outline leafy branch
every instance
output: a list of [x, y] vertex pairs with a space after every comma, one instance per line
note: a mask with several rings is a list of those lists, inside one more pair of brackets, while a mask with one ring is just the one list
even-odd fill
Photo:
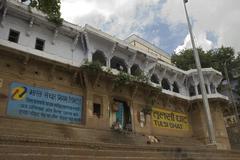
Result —
[[133, 77], [130, 75], [126, 73], [121, 71], [116, 77], [114, 80], [114, 87], [117, 88], [121, 86], [130, 84], [132, 81]]
[[[48, 17], [47, 17], [49, 21], [55, 23], [57, 25], [62, 25], [63, 19], [61, 18], [61, 14], [60, 10], [61, 6], [61, 1], [59, 0], [30, 0], [30, 2], [29, 6], [33, 8], [35, 8], [41, 11], [46, 14], [47, 14]], [[27, 0], [22, 0], [22, 2], [24, 2]]]
[[85, 70], [86, 70], [91, 73], [98, 73], [103, 71], [102, 68], [101, 64], [98, 62], [89, 62], [87, 61], [84, 63], [85, 64], [80, 67]]

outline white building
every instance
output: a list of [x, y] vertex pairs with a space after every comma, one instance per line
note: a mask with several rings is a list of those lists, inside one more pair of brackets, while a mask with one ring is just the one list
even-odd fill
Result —
[[[207, 143], [208, 139], [206, 121], [204, 111], [201, 102], [202, 97], [200, 92], [199, 81], [196, 69], [185, 71], [176, 67], [171, 64], [170, 56], [160, 49], [143, 39], [135, 35], [131, 36], [125, 40], [119, 39], [88, 25], [83, 26], [79, 26], [63, 21], [62, 25], [58, 26], [48, 21], [45, 15], [33, 8], [30, 13], [28, 6], [13, 0], [8, 0], [5, 6], [0, 6], [0, 78], [0, 99], [3, 93], [6, 100], [0, 102], [0, 119], [7, 119], [12, 116], [22, 119], [26, 118], [29, 109], [34, 115], [30, 119], [47, 121], [62, 122], [70, 122], [87, 128], [108, 129], [119, 120], [117, 117], [121, 117], [122, 125], [135, 132], [157, 135], [189, 137], [195, 137]], [[214, 121], [216, 136], [219, 143], [218, 147], [224, 149], [230, 149], [228, 138], [224, 124], [222, 112], [221, 108], [225, 107], [228, 98], [218, 93], [217, 88], [222, 79], [221, 73], [211, 68], [204, 68], [203, 73], [207, 92], [210, 103], [211, 113]], [[112, 90], [113, 82], [112, 77], [119, 75], [119, 71], [125, 72], [129, 75], [135, 76], [139, 71], [149, 78], [148, 87], [144, 87], [143, 83], [133, 86], [121, 86], [124, 88], [117, 90]], [[111, 76], [107, 74], [88, 76], [80, 67], [87, 62], [100, 62], [105, 73], [112, 72]], [[46, 111], [49, 111], [49, 99], [54, 100], [59, 93], [60, 100], [67, 104], [57, 103], [56, 107], [61, 107], [69, 109], [68, 112], [61, 110], [55, 110], [59, 115], [52, 114], [53, 116], [50, 120], [42, 110], [45, 106]], [[148, 104], [149, 98], [156, 98], [156, 103], [152, 107], [154, 114], [150, 117], [145, 115], [146, 119], [142, 116], [143, 110]], [[32, 91], [29, 96], [34, 96], [35, 100], [29, 99], [25, 101], [24, 96], [28, 88]], [[152, 88], [162, 88], [162, 92], [156, 95], [152, 93]], [[23, 107], [26, 112], [16, 113], [14, 109]], [[75, 114], [77, 115], [76, 121], [72, 117], [63, 117]], [[164, 124], [172, 124], [168, 126], [162, 126], [161, 118], [163, 118]], [[65, 101], [67, 96], [71, 97], [71, 101]], [[170, 115], [174, 118], [164, 117], [160, 115]], [[30, 104], [31, 102], [37, 103], [37, 107]], [[120, 113], [118, 108], [125, 108]], [[12, 119], [11, 123], [19, 123]], [[174, 132], [171, 127], [176, 127]], [[22, 102], [25, 105], [17, 105]], [[42, 93], [46, 93], [43, 98]], [[79, 80], [80, 84], [75, 82]], [[32, 124], [36, 123], [29, 121]]]
[[[124, 71], [132, 75], [136, 68], [140, 68], [145, 74], [149, 75], [153, 85], [162, 87], [164, 93], [173, 95], [190, 100], [198, 98], [201, 98], [197, 73], [195, 69], [187, 71], [184, 71], [171, 65], [170, 56], [160, 49], [152, 45], [148, 42], [135, 35], [131, 36], [125, 40], [121, 40], [88, 25], [82, 27], [64, 21], [62, 26], [57, 27], [53, 24], [48, 22], [43, 14], [33, 9], [32, 13], [28, 11], [28, 7], [15, 1], [8, 1], [10, 2], [4, 10], [2, 16], [0, 32], [0, 45], [6, 47], [49, 59], [70, 65], [75, 67], [79, 67], [87, 60], [91, 62], [92, 60], [103, 57], [106, 67], [116, 69], [120, 66], [122, 66]], [[206, 87], [209, 97], [217, 97], [226, 98], [219, 94], [218, 94], [216, 89], [222, 78], [221, 73], [211, 68], [205, 68], [203, 71], [206, 84]]]

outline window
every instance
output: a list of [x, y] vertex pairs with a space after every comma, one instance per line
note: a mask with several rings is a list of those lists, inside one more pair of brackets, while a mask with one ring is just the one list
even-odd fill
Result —
[[101, 51], [96, 51], [93, 55], [92, 59], [93, 63], [98, 63], [102, 66], [106, 66], [106, 59], [103, 52]]
[[196, 95], [195, 89], [193, 85], [190, 85], [189, 90], [189, 94], [191, 97]]
[[35, 45], [35, 49], [43, 51], [44, 49], [45, 40], [44, 40], [37, 38], [36, 41]]
[[101, 104], [95, 103], [93, 105], [93, 114], [97, 116], [99, 119], [101, 115]]
[[179, 93], [179, 88], [177, 82], [174, 82], [173, 85], [173, 92]]
[[139, 65], [135, 64], [131, 67], [131, 75], [136, 76], [140, 76], [144, 73], [143, 72], [140, 68]]
[[15, 43], [18, 43], [20, 32], [10, 29], [9, 34], [8, 40]]
[[170, 84], [168, 80], [165, 78], [164, 77], [161, 83], [162, 87], [162, 88], [166, 90], [170, 90], [171, 88], [170, 89]]
[[127, 73], [128, 69], [126, 64], [124, 60], [125, 59], [119, 58], [114, 56], [111, 60], [110, 64], [111, 62], [111, 68], [118, 69], [116, 70], [122, 71], [126, 73]]
[[155, 74], [154, 73], [151, 77], [151, 82], [156, 83], [154, 84], [159, 84], [159, 80], [157, 75]]
[[201, 88], [199, 83], [197, 87], [198, 91], [198, 95], [199, 95], [203, 94], [201, 92]]

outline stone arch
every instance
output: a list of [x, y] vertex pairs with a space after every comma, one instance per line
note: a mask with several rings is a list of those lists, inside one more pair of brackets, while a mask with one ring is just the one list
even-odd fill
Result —
[[195, 96], [196, 95], [195, 88], [193, 85], [190, 85], [189, 88], [189, 96]]
[[124, 59], [114, 56], [111, 60], [110, 64], [111, 62], [111, 68], [118, 69], [116, 70], [122, 71], [127, 73], [128, 69], [127, 70], [127, 65], [124, 60]]
[[92, 62], [94, 63], [98, 63], [102, 66], [106, 66], [106, 58], [103, 52], [99, 50], [97, 50], [97, 51], [93, 53], [92, 58]]
[[179, 93], [179, 87], [176, 81], [173, 83], [173, 92]]
[[161, 82], [162, 88], [166, 90], [171, 90], [170, 83], [168, 80], [169, 79], [163, 78]]
[[139, 65], [135, 64], [133, 64], [131, 68], [131, 75], [136, 76], [138, 76], [142, 74], [142, 70], [140, 69]]
[[158, 76], [155, 74], [154, 73], [151, 77], [150, 81], [151, 79], [151, 83], [152, 82], [156, 84], [160, 84]]

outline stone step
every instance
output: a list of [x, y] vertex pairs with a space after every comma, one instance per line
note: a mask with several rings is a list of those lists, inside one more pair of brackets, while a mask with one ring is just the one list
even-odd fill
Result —
[[184, 146], [186, 145], [179, 146], [175, 146], [167, 144], [150, 145], [145, 144], [137, 145], [136, 144], [110, 143], [94, 142], [90, 140], [88, 141], [82, 142], [84, 141], [77, 141], [62, 139], [52, 139], [40, 137], [31, 137], [31, 134], [29, 137], [23, 136], [17, 136], [5, 135], [7, 136], [1, 135], [0, 138], [0, 143], [3, 144], [20, 144], [22, 145], [26, 143], [35, 145], [36, 144], [43, 145], [41, 144], [46, 144], [50, 146], [56, 144], [66, 146], [78, 146], [93, 147], [97, 148], [101, 147], [110, 148], [117, 148], [115, 147], [134, 149], [149, 149], [153, 150], [164, 149], [172, 150], [176, 149], [180, 147], [183, 149], [192, 150], [208, 150], [212, 149], [213, 150], [215, 148], [209, 147], [207, 147], [203, 145], [201, 146]]
[[217, 151], [213, 152], [188, 151], [180, 151], [176, 150], [172, 151], [163, 150], [153, 151], [147, 151], [131, 150], [115, 149], [117, 148], [109, 149], [92, 149], [82, 148], [60, 147], [50, 147], [42, 146], [10, 145], [0, 145], [0, 153], [9, 155], [10, 154], [19, 154], [17, 153], [26, 154], [43, 154], [70, 155], [74, 155], [89, 156], [93, 155], [98, 156], [112, 156], [121, 155], [131, 157], [135, 157], [136, 155], [139, 157], [169, 157], [171, 158], [172, 156], [177, 157], [206, 157], [204, 158], [211, 157], [223, 157], [228, 158], [230, 154], [232, 158], [237, 157], [239, 157], [239, 154], [228, 152], [221, 152]]
[[177, 137], [159, 136], [160, 143], [148, 145], [146, 136], [139, 134], [124, 134], [109, 130], [88, 129], [81, 127], [71, 126], [56, 124], [50, 124], [43, 122], [39, 122], [13, 119], [0, 117], [0, 160], [4, 159], [9, 160], [23, 160], [43, 160], [47, 159], [70, 160], [80, 159], [119, 160], [128, 159], [132, 160], [139, 159], [153, 160], [157, 159], [164, 160], [199, 160], [197, 159], [221, 160], [225, 159], [230, 160], [240, 160], [240, 152], [234, 151], [219, 151], [214, 147], [205, 145], [193, 137]]
[[[137, 157], [139, 156], [132, 157], [124, 156], [126, 157], [118, 156], [92, 156], [66, 155], [58, 155], [40, 154], [14, 154], [8, 155], [4, 154], [0, 154], [1, 159], [4, 160], [81, 160], [79, 159], [84, 160], [203, 160], [203, 156], [201, 157], [192, 158], [184, 157], [171, 157], [173, 158], [167, 157]], [[221, 160], [225, 160], [227, 159], [224, 157], [206, 157], [204, 160]], [[239, 160], [240, 158], [238, 157], [233, 158], [229, 157], [227, 160]]]
[[[23, 120], [19, 120], [7, 118], [0, 118], [1, 125], [0, 128], [0, 134], [24, 135], [29, 136], [31, 135], [40, 137], [41, 136], [47, 136], [50, 138], [51, 136], [60, 138], [64, 138], [76, 140], [83, 141], [93, 140], [94, 141], [114, 143], [126, 143], [143, 144], [147, 142], [147, 138], [137, 134], [131, 135], [122, 135], [111, 131], [91, 129], [82, 128], [82, 127], [69, 126], [57, 124], [50, 124], [43, 122], [31, 121]], [[193, 138], [189, 137], [185, 138], [173, 137], [168, 137], [158, 137], [163, 145], [164, 143], [169, 144], [176, 145], [180, 144], [189, 145], [199, 145], [203, 143]]]
[[[48, 131], [47, 134], [45, 130], [45, 132], [41, 132], [33, 131], [30, 129], [23, 129], [13, 128], [9, 129], [3, 128], [0, 127], [0, 134], [3, 135], [19, 135], [29, 137], [45, 137], [52, 138], [65, 139], [70, 139], [78, 141], [90, 141], [114, 143], [124, 143], [129, 144], [127, 143], [136, 144], [144, 144], [147, 142], [147, 138], [138, 134], [130, 136], [128, 135], [122, 135], [118, 133], [114, 133], [110, 131], [109, 132], [108, 134], [104, 135], [101, 134], [101, 132], [89, 130], [85, 134], [81, 133], [81, 130], [78, 131], [79, 135], [80, 136], [65, 136], [65, 134], [57, 132], [58, 133]], [[186, 138], [186, 143], [180, 142], [176, 142], [169, 140], [170, 141], [164, 140], [163, 141], [164, 137], [161, 138], [159, 138], [161, 144], [181, 145], [189, 146], [196, 145], [196, 146], [200, 145], [204, 145], [199, 142], [194, 143], [196, 142], [193, 140], [191, 142], [191, 138], [187, 139]], [[95, 132], [94, 135], [89, 135], [88, 132]]]
[[103, 157], [87, 156], [73, 156], [51, 155], [33, 154], [20, 154], [8, 155], [0, 154], [0, 155], [2, 158], [2, 160], [176, 160], [174, 159], [165, 158], [157, 157], [159, 158], [147, 157], [149, 158], [143, 157], [111, 157], [107, 156]]

